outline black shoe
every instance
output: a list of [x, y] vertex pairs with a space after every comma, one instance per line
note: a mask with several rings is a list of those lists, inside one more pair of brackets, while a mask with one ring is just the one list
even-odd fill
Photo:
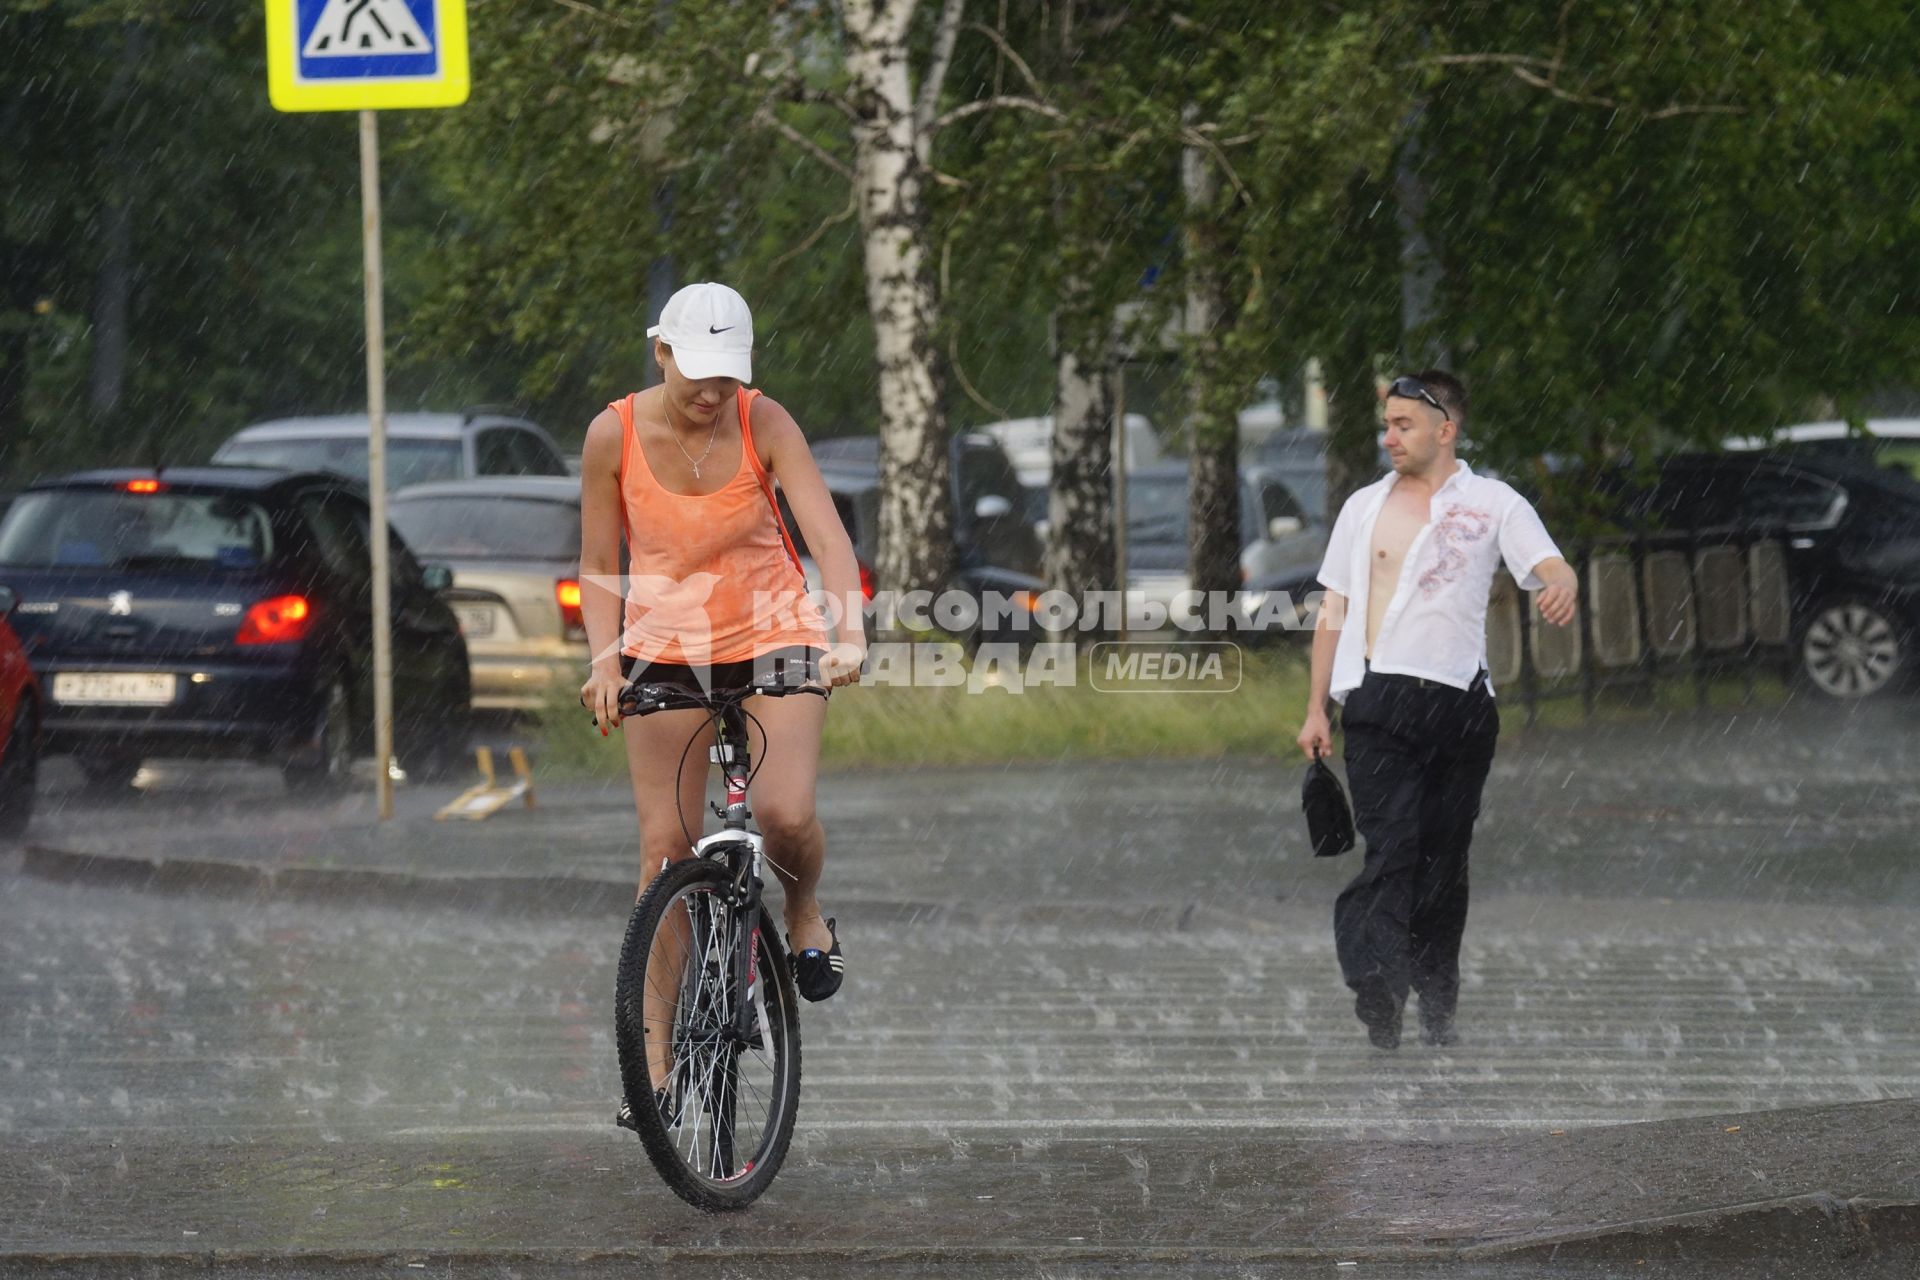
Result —
[[836, 993], [842, 984], [845, 964], [837, 934], [835, 918], [829, 918], [824, 921], [833, 941], [831, 947], [824, 952], [817, 948], [809, 948], [792, 954], [791, 961], [796, 987], [802, 997], [810, 1002], [823, 1001]]
[[[668, 1089], [663, 1088], [654, 1090], [655, 1104], [667, 1127], [672, 1128], [677, 1126], [680, 1118], [671, 1093]], [[623, 1098], [614, 1118], [615, 1125], [637, 1133], [638, 1129], [629, 1103]]]
[[1355, 1012], [1366, 1028], [1369, 1041], [1375, 1048], [1388, 1051], [1397, 1050], [1401, 1042], [1402, 1003], [1395, 999], [1383, 983], [1367, 982], [1356, 988]]

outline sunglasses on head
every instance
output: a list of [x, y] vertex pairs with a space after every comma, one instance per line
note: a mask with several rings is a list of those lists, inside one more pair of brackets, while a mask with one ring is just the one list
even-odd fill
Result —
[[1387, 394], [1391, 397], [1396, 397], [1423, 400], [1441, 413], [1444, 417], [1451, 418], [1451, 414], [1431, 390], [1418, 379], [1411, 376], [1403, 376], [1395, 379], [1390, 385]]

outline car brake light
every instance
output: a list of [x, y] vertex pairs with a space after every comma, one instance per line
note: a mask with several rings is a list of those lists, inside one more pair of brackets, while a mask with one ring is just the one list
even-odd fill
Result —
[[152, 494], [162, 492], [166, 486], [156, 479], [134, 479], [126, 482], [121, 486], [124, 492], [136, 494]]
[[863, 560], [856, 560], [859, 576], [859, 586], [863, 597], [867, 600], [872, 600], [876, 592], [876, 580], [872, 567]]
[[585, 633], [582, 605], [582, 594], [580, 582], [572, 579], [561, 579], [555, 583], [555, 596], [559, 609], [564, 632], [568, 639], [584, 639]]
[[298, 595], [284, 595], [255, 603], [247, 612], [235, 637], [236, 645], [276, 644], [296, 642], [304, 638], [310, 629], [312, 618], [311, 606], [305, 597]]

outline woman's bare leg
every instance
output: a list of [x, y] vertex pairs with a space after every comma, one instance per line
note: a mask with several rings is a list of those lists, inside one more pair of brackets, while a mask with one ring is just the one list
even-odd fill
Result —
[[[696, 840], [703, 829], [709, 748], [715, 736], [703, 711], [666, 711], [622, 721], [641, 838], [641, 862], [637, 899], [666, 863], [681, 860], [691, 854], [689, 831]], [[656, 1089], [669, 1081], [672, 1019], [688, 943], [685, 919], [669, 917], [656, 937], [647, 968], [649, 979], [643, 995], [643, 1028], [649, 1074]]]
[[765, 838], [766, 858], [783, 884], [785, 921], [792, 949], [828, 948], [832, 942], [815, 896], [825, 856], [825, 835], [815, 811], [815, 793], [827, 699], [812, 694], [800, 693], [780, 697], [760, 696], [748, 699], [750, 748], [757, 772], [750, 800], [755, 819]]

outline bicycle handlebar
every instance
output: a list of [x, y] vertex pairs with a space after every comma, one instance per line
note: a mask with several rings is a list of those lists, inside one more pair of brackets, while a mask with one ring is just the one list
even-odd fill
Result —
[[712, 712], [736, 706], [751, 696], [785, 696], [797, 693], [808, 693], [828, 697], [828, 690], [824, 685], [812, 684], [795, 685], [779, 682], [749, 685], [741, 688], [705, 692], [671, 682], [636, 682], [623, 686], [619, 699], [621, 717], [643, 716], [666, 710], [699, 710]]

